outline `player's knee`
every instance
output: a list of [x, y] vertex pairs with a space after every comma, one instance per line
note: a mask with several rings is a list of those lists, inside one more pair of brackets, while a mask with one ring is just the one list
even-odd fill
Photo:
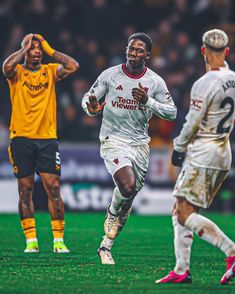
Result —
[[177, 216], [178, 214], [178, 222], [183, 226], [184, 226], [187, 219], [191, 213], [191, 212], [179, 210]]
[[48, 181], [47, 181], [46, 185], [48, 190], [50, 194], [49, 196], [52, 196], [54, 199], [55, 197], [58, 198], [60, 194], [60, 184], [58, 180], [52, 179]]
[[130, 198], [134, 196], [135, 195], [135, 191], [136, 185], [134, 181], [130, 181], [130, 182], [124, 184], [120, 187], [119, 188], [120, 191], [123, 197], [128, 198]]
[[33, 188], [31, 185], [21, 185], [19, 188], [19, 194], [21, 199], [30, 198], [32, 194]]
[[186, 220], [183, 214], [181, 213], [179, 213], [177, 219], [180, 225], [184, 226]]

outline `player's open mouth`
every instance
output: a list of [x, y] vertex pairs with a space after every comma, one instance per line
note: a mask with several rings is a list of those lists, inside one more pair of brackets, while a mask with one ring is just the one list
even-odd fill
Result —
[[136, 62], [136, 58], [128, 58], [128, 61], [132, 62]]

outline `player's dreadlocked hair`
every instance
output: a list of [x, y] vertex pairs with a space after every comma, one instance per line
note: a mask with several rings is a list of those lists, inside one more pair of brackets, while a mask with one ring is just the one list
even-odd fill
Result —
[[39, 41], [40, 42], [38, 38], [34, 36], [32, 38], [33, 41]]
[[142, 32], [138, 32], [133, 34], [128, 38], [128, 44], [129, 44], [131, 40], [136, 39], [138, 39], [145, 43], [146, 47], [148, 52], [151, 52], [152, 48], [152, 41], [150, 37], [146, 34]]

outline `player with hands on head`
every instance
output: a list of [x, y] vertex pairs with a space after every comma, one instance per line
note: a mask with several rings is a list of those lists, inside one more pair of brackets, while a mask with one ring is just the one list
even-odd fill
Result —
[[190, 272], [190, 256], [194, 233], [202, 239], [219, 248], [227, 257], [226, 262], [227, 262], [226, 271], [222, 277], [220, 283], [225, 284], [229, 283], [235, 275], [235, 243], [227, 237], [221, 229], [213, 222], [207, 218], [199, 214], [199, 209], [202, 208], [206, 209], [210, 206], [220, 187], [227, 176], [231, 165], [232, 158], [229, 138], [234, 126], [235, 82], [235, 73], [229, 69], [225, 59], [228, 55], [228, 36], [224, 31], [216, 29], [205, 32], [202, 38], [203, 45], [201, 50], [205, 63], [206, 69], [206, 73], [194, 83], [191, 91], [190, 108], [184, 124], [179, 136], [174, 139], [173, 144], [174, 149], [172, 157], [172, 163], [177, 166], [183, 166], [174, 187], [173, 194], [176, 198], [172, 219], [174, 231], [174, 244], [176, 263], [174, 270], [169, 273], [166, 277], [156, 281], [156, 283], [192, 283], [192, 278]]
[[[129, 37], [126, 52], [126, 63], [109, 68], [100, 74], [98, 78], [89, 91], [84, 96], [82, 102], [82, 106], [87, 114], [91, 116], [99, 114], [103, 109], [103, 116], [100, 134], [101, 147], [100, 152], [108, 171], [113, 178], [115, 186], [111, 202], [107, 209], [106, 218], [104, 224], [105, 235], [98, 249], [98, 253], [102, 264], [113, 264], [115, 263], [111, 253], [111, 249], [114, 241], [125, 225], [130, 214], [133, 200], [144, 184], [145, 176], [147, 171], [149, 159], [149, 149], [148, 122], [152, 115], [156, 115], [164, 119], [171, 120], [175, 120], [177, 110], [165, 83], [163, 79], [151, 70], [146, 67], [145, 63], [150, 57], [152, 45], [151, 38], [144, 33], [136, 33]], [[104, 102], [100, 105], [99, 101], [104, 97]]]
[[[12, 109], [10, 128], [10, 136], [11, 142], [9, 148], [9, 159], [13, 166], [14, 174], [18, 181], [19, 201], [19, 212], [21, 220], [21, 224], [26, 238], [26, 246], [25, 253], [39, 252], [34, 213], [34, 207], [32, 196], [34, 185], [34, 176], [36, 171], [40, 176], [43, 185], [48, 196], [48, 206], [51, 217], [51, 225], [54, 238], [53, 247], [53, 251], [57, 253], [65, 253], [70, 252], [64, 243], [64, 204], [60, 194], [60, 182], [61, 168], [60, 153], [58, 148], [56, 118], [56, 99], [55, 86], [57, 82], [78, 70], [79, 65], [72, 57], [54, 50], [42, 36], [38, 34], [27, 34], [23, 39], [21, 45], [21, 49], [10, 55], [3, 63], [3, 72], [9, 84]], [[57, 63], [42, 64], [43, 53], [47, 54], [54, 59]], [[19, 63], [24, 59], [23, 64]]]

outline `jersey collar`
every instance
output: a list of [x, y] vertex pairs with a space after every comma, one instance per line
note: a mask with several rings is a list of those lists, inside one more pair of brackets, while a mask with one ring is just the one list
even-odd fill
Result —
[[41, 64], [39, 68], [34, 70], [29, 67], [24, 63], [25, 64], [22, 64], [25, 69], [31, 71], [32, 72], [36, 72], [40, 70], [42, 66], [41, 67]]
[[140, 74], [136, 75], [135, 76], [128, 72], [128, 70], [126, 66], [126, 64], [122, 64], [122, 69], [125, 74], [129, 77], [133, 79], [138, 79], [142, 77], [146, 73], [147, 69], [147, 67], [144, 68], [144, 69]]

